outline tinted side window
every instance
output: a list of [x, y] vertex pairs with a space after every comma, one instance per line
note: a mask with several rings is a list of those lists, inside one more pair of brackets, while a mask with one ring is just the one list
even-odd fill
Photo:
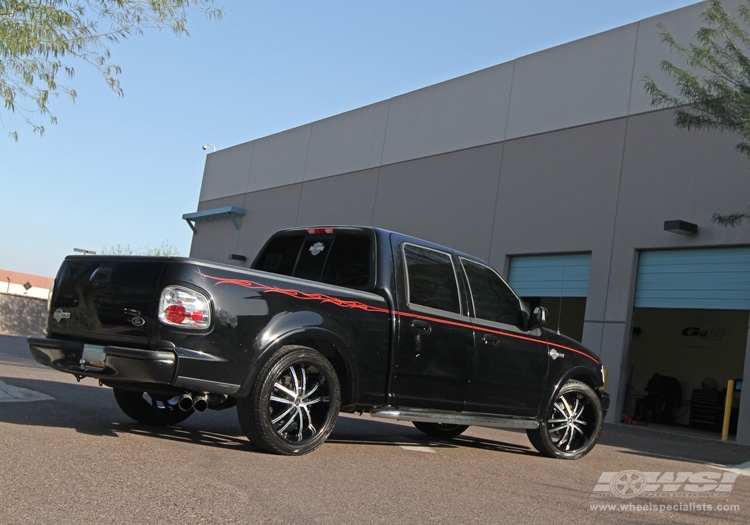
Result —
[[460, 305], [456, 277], [450, 254], [409, 244], [405, 244], [403, 248], [407, 274], [408, 300], [409, 304], [416, 304], [455, 313], [460, 313]]
[[471, 296], [473, 302], [475, 317], [486, 320], [515, 325], [519, 324], [521, 308], [519, 301], [513, 292], [495, 271], [488, 267], [462, 258], [462, 264], [470, 286]]

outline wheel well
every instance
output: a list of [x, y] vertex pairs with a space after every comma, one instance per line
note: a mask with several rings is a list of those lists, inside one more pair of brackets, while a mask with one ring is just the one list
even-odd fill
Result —
[[593, 389], [597, 389], [598, 387], [595, 380], [588, 374], [578, 374], [572, 376], [567, 379], [570, 380], [576, 380], [584, 383], [589, 386]]
[[352, 384], [351, 371], [340, 352], [337, 346], [328, 341], [313, 339], [308, 340], [303, 340], [295, 341], [295, 344], [307, 346], [320, 352], [331, 363], [335, 370], [339, 380], [341, 391], [341, 405], [345, 406], [351, 403], [352, 397]]

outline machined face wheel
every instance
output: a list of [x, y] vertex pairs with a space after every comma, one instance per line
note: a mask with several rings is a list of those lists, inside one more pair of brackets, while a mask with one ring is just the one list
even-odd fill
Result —
[[292, 443], [298, 443], [316, 436], [326, 422], [328, 406], [331, 401], [325, 376], [313, 365], [302, 363], [296, 363], [283, 370], [273, 383], [273, 389], [269, 401], [269, 411], [273, 428], [279, 437]]
[[341, 393], [337, 374], [331, 363], [319, 351], [303, 346], [288, 346], [279, 350], [264, 366], [249, 397], [238, 400], [237, 405], [239, 421], [243, 430], [252, 443], [269, 452], [288, 455], [299, 455], [309, 453], [325, 442], [335, 426], [341, 403]]
[[577, 459], [585, 455], [592, 450], [599, 438], [602, 428], [604, 414], [599, 397], [593, 389], [586, 384], [576, 380], [569, 380], [560, 390], [553, 402], [546, 411], [547, 417], [540, 422], [539, 428], [526, 431], [531, 443], [542, 455], [564, 459]]
[[590, 440], [595, 428], [596, 421], [594, 408], [581, 393], [573, 391], [559, 396], [553, 406], [552, 415], [547, 423], [550, 438], [557, 448], [566, 452], [581, 448]]

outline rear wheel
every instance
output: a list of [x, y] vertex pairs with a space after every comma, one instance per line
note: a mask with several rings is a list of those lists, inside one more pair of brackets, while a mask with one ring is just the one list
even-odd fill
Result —
[[582, 457], [592, 450], [599, 438], [603, 423], [603, 411], [600, 400], [592, 388], [584, 383], [574, 380], [570, 380], [562, 387], [546, 412], [546, 416], [537, 429], [527, 430], [528, 437], [532, 445], [543, 455], [563, 459], [577, 459]]
[[249, 439], [259, 447], [269, 452], [287, 455], [302, 455], [313, 451], [325, 442], [335, 426], [341, 402], [341, 394], [337, 374], [328, 360], [316, 350], [302, 346], [289, 346], [281, 349], [263, 368], [250, 395], [246, 398], [238, 400], [238, 415], [241, 427]]
[[178, 407], [179, 396], [153, 394], [114, 388], [113, 390], [115, 399], [118, 405], [126, 415], [138, 422], [151, 425], [164, 426], [174, 425], [185, 420], [192, 414], [194, 410], [183, 411]]
[[433, 423], [414, 421], [411, 423], [419, 430], [425, 434], [434, 438], [447, 440], [455, 437], [463, 433], [468, 427], [464, 425]]

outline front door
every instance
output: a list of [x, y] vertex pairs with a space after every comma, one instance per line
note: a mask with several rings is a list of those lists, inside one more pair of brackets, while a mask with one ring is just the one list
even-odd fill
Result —
[[460, 260], [469, 284], [472, 316], [475, 332], [475, 347], [473, 368], [466, 406], [467, 411], [486, 412], [517, 416], [533, 416], [537, 415], [548, 371], [548, 346], [540, 328], [526, 332], [523, 328], [522, 308], [519, 298], [492, 268], [466, 259]]

